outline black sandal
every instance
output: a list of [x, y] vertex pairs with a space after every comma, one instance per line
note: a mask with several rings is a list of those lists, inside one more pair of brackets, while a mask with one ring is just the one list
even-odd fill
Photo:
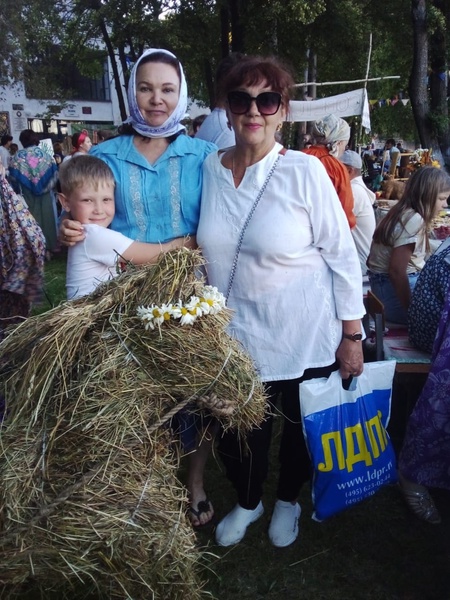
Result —
[[[205, 513], [212, 511], [212, 507], [211, 503], [207, 497], [206, 499], [199, 502], [196, 510], [191, 506], [189, 507], [188, 512], [193, 514], [200, 521], [200, 514]], [[213, 515], [210, 520], [205, 523], [200, 523], [197, 525], [193, 525], [191, 518], [191, 523], [194, 529], [198, 529], [208, 525], [213, 521], [214, 515]]]

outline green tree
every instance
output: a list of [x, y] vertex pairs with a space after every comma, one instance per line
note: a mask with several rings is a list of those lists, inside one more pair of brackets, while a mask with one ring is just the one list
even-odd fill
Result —
[[26, 36], [21, 23], [21, 16], [23, 0], [3, 0], [0, 15], [0, 23], [2, 34], [0, 37], [0, 81], [6, 83], [9, 78], [14, 79], [18, 79], [21, 74], [21, 62], [20, 49]]
[[[122, 118], [127, 114], [119, 69], [128, 77], [129, 68], [145, 47], [164, 47], [175, 52], [185, 67], [190, 95], [206, 105], [214, 106], [214, 75], [218, 62], [231, 51], [277, 55], [291, 65], [297, 81], [347, 81], [361, 79], [366, 75], [370, 32], [373, 39], [369, 78], [400, 75], [400, 80], [383, 80], [367, 84], [370, 97], [392, 97], [402, 91], [410, 96], [412, 112], [421, 143], [449, 156], [448, 104], [447, 100], [448, 36], [450, 4], [447, 0], [402, 0], [381, 6], [369, 0], [71, 0], [3, 0], [0, 21], [5, 34], [0, 42], [0, 78], [22, 75], [30, 87], [55, 98], [64, 97], [63, 90], [58, 88], [58, 78], [68, 60], [77, 64], [82, 74], [92, 76], [99, 73], [106, 52], [111, 61]], [[380, 132], [395, 132], [402, 137], [411, 136], [411, 108], [404, 110], [399, 106], [374, 112], [374, 123]], [[318, 97], [349, 90], [347, 86], [315, 87]], [[55, 54], [55, 40], [59, 49]]]
[[202, 0], [180, 0], [170, 18], [170, 25], [166, 31], [178, 56], [182, 59], [189, 77], [189, 88], [192, 95], [210, 106], [215, 104], [213, 77], [219, 61], [233, 50], [251, 54], [275, 54], [281, 57], [292, 67], [296, 75], [304, 71], [302, 45], [303, 27], [314, 20], [325, 8], [325, 0]]
[[414, 42], [414, 58], [410, 81], [410, 93], [414, 116], [422, 146], [433, 149], [433, 154], [442, 163], [450, 163], [450, 142], [447, 93], [448, 87], [448, 53], [447, 40], [450, 21], [450, 10], [447, 2], [437, 0], [428, 3], [424, 0], [412, 0], [411, 7]]

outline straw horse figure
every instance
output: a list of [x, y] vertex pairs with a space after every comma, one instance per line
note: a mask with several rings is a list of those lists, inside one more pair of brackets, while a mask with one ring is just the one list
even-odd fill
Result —
[[204, 283], [195, 277], [203, 262], [198, 253], [182, 250], [164, 255], [157, 265], [129, 270], [87, 297], [61, 305], [45, 314], [25, 320], [0, 346], [0, 393], [5, 397], [6, 411], [0, 434], [1, 449], [0, 520], [0, 580], [9, 598], [20, 598], [30, 586], [55, 593], [58, 598], [77, 598], [90, 593], [107, 598], [141, 598], [197, 600], [203, 594], [197, 566], [200, 556], [192, 529], [185, 515], [187, 493], [178, 479], [179, 456], [177, 440], [169, 426], [171, 416], [183, 409], [202, 413], [206, 405], [225, 427], [235, 427], [242, 433], [262, 420], [266, 400], [249, 359], [225, 331], [229, 318], [228, 310], [206, 315], [184, 327], [177, 321], [163, 321], [151, 330], [139, 316], [139, 306], [162, 306], [199, 295]]

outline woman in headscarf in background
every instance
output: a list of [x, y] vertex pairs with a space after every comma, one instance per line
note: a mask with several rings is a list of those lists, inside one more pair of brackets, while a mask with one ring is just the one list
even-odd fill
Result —
[[47, 253], [55, 250], [57, 242], [56, 217], [56, 207], [55, 200], [52, 190], [56, 183], [58, 175], [57, 165], [52, 155], [39, 146], [39, 139], [36, 133], [30, 129], [25, 129], [18, 137], [24, 149], [18, 151], [16, 155], [11, 158], [9, 170], [9, 176], [23, 196], [31, 213], [38, 223], [45, 236]]
[[356, 223], [356, 219], [353, 212], [354, 201], [348, 172], [339, 159], [345, 150], [350, 138], [350, 128], [347, 122], [341, 118], [334, 115], [329, 115], [315, 122], [313, 126], [313, 130], [312, 134], [314, 143], [311, 147], [303, 149], [303, 152], [316, 157], [322, 162], [335, 188], [347, 218], [350, 228], [354, 227]]

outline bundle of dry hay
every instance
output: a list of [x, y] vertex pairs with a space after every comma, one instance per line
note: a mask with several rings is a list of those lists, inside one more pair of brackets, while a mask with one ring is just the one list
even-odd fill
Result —
[[6, 399], [6, 416], [0, 434], [1, 470], [0, 493], [0, 579], [9, 598], [20, 597], [26, 585], [56, 592], [58, 598], [78, 598], [94, 590], [96, 597], [114, 598], [197, 599], [202, 595], [194, 533], [185, 516], [186, 492], [177, 479], [179, 455], [168, 423], [170, 416], [198, 397], [203, 408], [207, 403], [225, 428], [232, 427], [243, 433], [263, 420], [265, 401], [262, 386], [257, 380], [250, 360], [224, 331], [230, 318], [227, 310], [198, 319], [192, 326], [181, 326], [176, 320], [167, 322], [148, 332], [136, 314], [138, 306], [190, 298], [204, 285], [195, 276], [203, 261], [198, 253], [182, 250], [162, 256], [157, 265], [132, 269], [97, 289], [95, 293], [24, 321], [0, 346], [0, 392]]

